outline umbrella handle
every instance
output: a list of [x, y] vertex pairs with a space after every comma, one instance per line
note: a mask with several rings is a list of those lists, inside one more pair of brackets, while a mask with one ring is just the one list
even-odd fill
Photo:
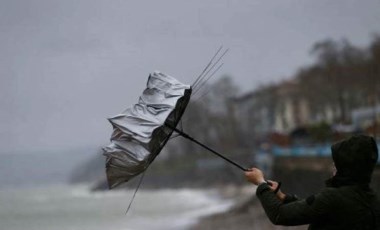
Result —
[[243, 167], [237, 163], [230, 159], [226, 157], [214, 150], [200, 142], [195, 139], [182, 131], [168, 124], [165, 124], [165, 125], [173, 130], [183, 137], [190, 140], [191, 141], [197, 144], [213, 153], [218, 156], [230, 163], [237, 167], [243, 171], [251, 171], [248, 169]]

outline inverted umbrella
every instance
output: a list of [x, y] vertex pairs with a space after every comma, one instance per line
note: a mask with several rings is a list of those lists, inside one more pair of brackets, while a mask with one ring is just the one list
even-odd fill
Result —
[[[155, 72], [149, 75], [147, 86], [143, 93], [136, 104], [117, 115], [108, 119], [113, 127], [113, 132], [111, 138], [111, 142], [107, 147], [103, 148], [106, 159], [106, 168], [107, 180], [109, 188], [113, 188], [129, 180], [139, 174], [145, 171], [160, 152], [170, 138], [174, 131], [180, 135], [203, 147], [244, 171], [248, 170], [212, 149], [208, 147], [182, 131], [176, 128], [190, 100], [193, 88], [196, 89], [194, 94], [198, 92], [201, 88], [221, 67], [223, 63], [214, 69], [224, 55], [227, 53], [228, 49], [214, 62], [222, 47], [220, 47], [203, 71], [195, 81], [192, 86], [183, 84], [174, 78], [159, 72]], [[211, 70], [215, 70], [210, 74]]]
[[169, 76], [159, 72], [155, 72], [148, 77], [147, 87], [139, 99], [138, 103], [127, 109], [121, 113], [109, 119], [113, 127], [113, 133], [111, 137], [111, 144], [104, 148], [104, 154], [106, 157], [106, 169], [108, 184], [110, 188], [114, 187], [129, 180], [140, 173], [144, 171], [160, 152], [170, 137], [174, 130], [168, 126], [176, 127], [190, 99], [191, 91], [191, 87], [183, 84]]
[[106, 171], [109, 188], [113, 188], [127, 181], [146, 170], [151, 163], [157, 156], [167, 142], [174, 131], [186, 138], [198, 144], [207, 149], [243, 170], [247, 170], [246, 169], [201, 143], [177, 128], [176, 127], [181, 118], [190, 99], [192, 88], [188, 85], [183, 84], [174, 78], [159, 72], [155, 72], [148, 77], [147, 87], [139, 99], [138, 103], [127, 109], [121, 113], [109, 119], [113, 127], [113, 132], [111, 138], [111, 142], [107, 147], [103, 148], [106, 159]]

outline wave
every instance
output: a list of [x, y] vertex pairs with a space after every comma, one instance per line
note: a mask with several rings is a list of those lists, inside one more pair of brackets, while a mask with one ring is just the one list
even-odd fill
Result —
[[[200, 217], [211, 214], [224, 211], [233, 205], [233, 200], [227, 200], [222, 198], [216, 189], [205, 190], [199, 189], [172, 189], [150, 190], [140, 190], [137, 194], [129, 214], [125, 215], [126, 208], [133, 194], [134, 190], [116, 190], [100, 192], [90, 192], [90, 185], [81, 185], [69, 186], [60, 185], [30, 189], [23, 189], [6, 192], [7, 191], [0, 191], [0, 201], [10, 201], [8, 205], [0, 207], [0, 219], [5, 219], [9, 222], [4, 223], [8, 230], [13, 230], [12, 225], [13, 221], [18, 221], [21, 225], [23, 220], [35, 220], [35, 222], [26, 224], [32, 229], [45, 230], [41, 227], [41, 223], [46, 223], [47, 229], [51, 230], [76, 229], [86, 230], [88, 229], [95, 230], [107, 228], [112, 229], [127, 229], [131, 230], [142, 229], [183, 229], [192, 224], [196, 223]], [[53, 219], [56, 223], [54, 227], [49, 224]], [[20, 220], [19, 215], [26, 217]], [[25, 209], [25, 207], [33, 207], [29, 209]], [[14, 215], [11, 213], [18, 213]]]

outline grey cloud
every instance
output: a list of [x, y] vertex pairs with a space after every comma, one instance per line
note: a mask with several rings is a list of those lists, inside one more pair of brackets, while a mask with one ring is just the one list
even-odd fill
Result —
[[[380, 31], [380, 2], [375, 0], [361, 1], [315, 1], [293, 0], [277, 1], [245, 0], [241, 1], [215, 0], [180, 1], [176, 0], [151, 1], [61, 0], [0, 0], [0, 147], [0, 152], [43, 150], [81, 146], [97, 146], [107, 143], [111, 129], [105, 118], [134, 103], [144, 87], [149, 72], [158, 70], [174, 76], [185, 83], [191, 83], [220, 44], [231, 48], [221, 73], [232, 73], [238, 85], [247, 91], [261, 83], [276, 81], [293, 73], [299, 67], [311, 61], [308, 51], [315, 41], [329, 37], [336, 39], [345, 37], [355, 44], [368, 44], [371, 32]], [[118, 102], [112, 98], [124, 98]]]

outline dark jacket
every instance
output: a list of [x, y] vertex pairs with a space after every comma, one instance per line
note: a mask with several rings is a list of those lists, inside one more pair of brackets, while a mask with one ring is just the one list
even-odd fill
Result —
[[310, 224], [309, 229], [314, 230], [324, 229], [345, 230], [380, 230], [380, 203], [375, 193], [369, 187], [372, 176], [378, 157], [378, 150], [376, 142], [372, 137], [363, 135], [355, 135], [350, 138], [337, 143], [331, 147], [333, 160], [337, 170], [336, 174], [326, 182], [327, 188], [323, 189], [320, 193], [311, 196], [306, 199], [299, 200], [294, 196], [286, 196], [284, 202], [280, 201], [265, 182], [259, 186], [256, 193], [265, 211], [272, 223], [279, 225], [299, 225]]
[[360, 229], [367, 230], [380, 229], [380, 203], [373, 191], [369, 189], [364, 189], [357, 186], [344, 186], [336, 188], [332, 187], [326, 188], [316, 195], [311, 196], [306, 199], [298, 199], [294, 196], [288, 195], [284, 202], [280, 201], [270, 189], [267, 184], [261, 184], [258, 188], [256, 193], [267, 215], [273, 224], [289, 226], [310, 224], [309, 229], [312, 230], [326, 229], [343, 230]]

